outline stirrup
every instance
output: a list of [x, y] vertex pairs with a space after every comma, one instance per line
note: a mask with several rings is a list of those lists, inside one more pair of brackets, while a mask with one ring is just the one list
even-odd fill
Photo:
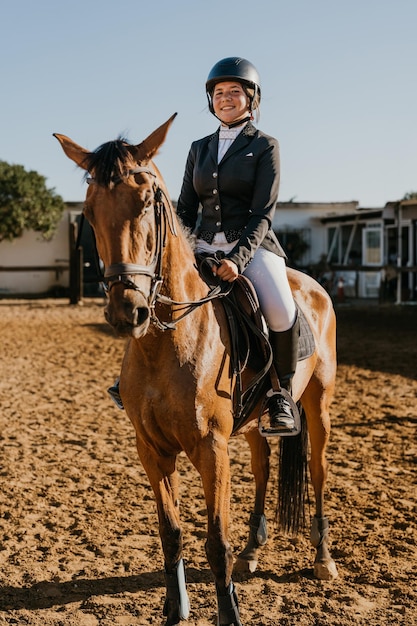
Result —
[[[281, 436], [281, 437], [298, 435], [301, 431], [301, 420], [299, 410], [290, 393], [282, 387], [278, 392], [272, 390], [268, 391], [258, 420], [258, 428], [261, 435], [265, 437]], [[294, 425], [291, 429], [275, 427], [270, 423], [270, 417], [268, 411], [268, 403], [271, 397], [277, 394], [283, 396], [290, 406], [292, 414], [294, 418]]]

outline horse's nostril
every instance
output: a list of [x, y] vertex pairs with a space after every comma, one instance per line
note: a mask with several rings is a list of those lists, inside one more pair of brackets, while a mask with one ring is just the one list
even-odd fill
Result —
[[137, 307], [135, 311], [134, 312], [133, 320], [133, 324], [137, 326], [140, 326], [146, 322], [149, 318], [149, 309], [146, 307]]

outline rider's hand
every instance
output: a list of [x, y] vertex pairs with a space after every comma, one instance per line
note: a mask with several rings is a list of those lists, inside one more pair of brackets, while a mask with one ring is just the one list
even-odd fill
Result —
[[223, 280], [223, 281], [232, 282], [239, 276], [239, 271], [237, 265], [232, 261], [226, 258], [221, 260], [220, 265], [216, 267], [213, 267], [213, 273]]

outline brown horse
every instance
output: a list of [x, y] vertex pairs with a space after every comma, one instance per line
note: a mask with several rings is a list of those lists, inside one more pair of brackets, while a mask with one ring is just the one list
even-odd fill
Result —
[[[237, 595], [232, 581], [233, 559], [229, 538], [230, 471], [228, 453], [228, 442], [233, 430], [232, 390], [234, 381], [230, 369], [230, 338], [223, 307], [219, 300], [207, 300], [208, 286], [199, 276], [190, 239], [179, 223], [161, 175], [152, 160], [165, 139], [175, 115], [137, 146], [120, 139], [104, 144], [94, 152], [89, 152], [64, 135], [56, 135], [66, 155], [90, 175], [84, 213], [94, 229], [98, 252], [104, 264], [108, 298], [105, 313], [106, 319], [117, 332], [129, 338], [121, 369], [120, 391], [126, 411], [135, 428], [138, 453], [155, 495], [165, 564], [166, 594], [164, 613], [168, 626], [188, 617], [189, 608], [182, 554], [182, 537], [179, 508], [179, 479], [176, 467], [177, 455], [184, 450], [201, 476], [207, 508], [208, 519], [206, 553], [216, 584], [219, 625], [240, 625]], [[328, 580], [338, 575], [327, 545], [328, 525], [323, 509], [327, 467], [325, 453], [330, 431], [329, 408], [334, 389], [336, 366], [335, 337], [335, 317], [331, 301], [325, 291], [307, 275], [288, 270], [295, 299], [307, 318], [315, 339], [315, 354], [299, 362], [293, 384], [293, 396], [303, 404], [303, 423], [307, 422], [310, 447], [309, 465], [316, 505], [310, 538], [317, 551], [314, 567], [316, 576]], [[265, 495], [269, 472], [269, 444], [257, 428], [257, 408], [241, 430], [250, 444], [256, 489], [255, 504], [250, 520], [249, 542], [237, 560], [238, 568], [254, 571], [259, 547], [266, 542]], [[281, 517], [287, 530], [297, 530], [298, 524], [290, 521], [295, 494], [281, 501], [284, 511]], [[282, 438], [284, 447], [303, 437], [298, 436]]]

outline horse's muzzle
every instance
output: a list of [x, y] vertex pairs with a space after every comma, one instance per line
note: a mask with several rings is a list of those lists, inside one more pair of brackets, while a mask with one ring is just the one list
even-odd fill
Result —
[[108, 303], [105, 310], [105, 317], [108, 323], [114, 328], [118, 335], [123, 336], [131, 336], [135, 338], [139, 338], [145, 335], [148, 329], [150, 322], [150, 311], [147, 300], [141, 293], [115, 288], [110, 293]]

